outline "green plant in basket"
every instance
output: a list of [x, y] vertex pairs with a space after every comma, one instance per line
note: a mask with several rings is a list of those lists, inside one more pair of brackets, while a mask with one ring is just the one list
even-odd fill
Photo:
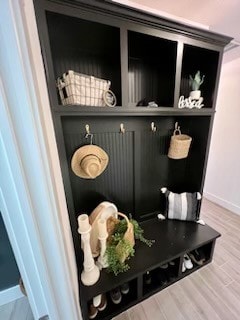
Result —
[[134, 256], [135, 251], [134, 246], [135, 243], [134, 238], [139, 240], [144, 243], [150, 247], [154, 241], [152, 240], [147, 240], [143, 235], [144, 231], [139, 225], [137, 221], [133, 219], [128, 220], [128, 218], [123, 215], [126, 218], [123, 220], [118, 220], [118, 221], [114, 228], [112, 235], [109, 237], [106, 250], [106, 254], [108, 263], [108, 271], [112, 272], [116, 275], [129, 269], [129, 266], [127, 262], [130, 258]]

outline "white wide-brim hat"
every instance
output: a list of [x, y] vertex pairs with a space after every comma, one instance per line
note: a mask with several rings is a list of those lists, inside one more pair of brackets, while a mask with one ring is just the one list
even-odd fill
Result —
[[109, 158], [107, 154], [104, 150], [99, 147], [95, 145], [85, 145], [76, 150], [74, 154], [73, 155], [71, 162], [71, 167], [74, 173], [78, 176], [82, 178], [89, 179], [94, 179], [100, 175], [106, 168], [108, 164]]

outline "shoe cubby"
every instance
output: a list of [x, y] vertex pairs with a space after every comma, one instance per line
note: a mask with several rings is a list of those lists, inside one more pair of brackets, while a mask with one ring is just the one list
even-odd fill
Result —
[[[188, 262], [185, 263], [185, 256], [182, 257], [181, 262], [181, 263], [186, 265], [185, 266], [185, 271], [183, 271], [184, 269], [181, 264], [180, 270], [182, 271], [180, 271], [183, 276], [185, 276], [189, 274], [202, 267], [210, 262], [211, 262], [214, 248], [215, 244], [215, 241], [211, 241], [211, 242], [192, 250], [186, 253]], [[189, 263], [189, 259], [192, 264], [192, 268], [187, 268], [187, 264]]]
[[162, 289], [174, 282], [175, 282], [178, 277], [180, 259], [178, 258], [165, 263], [154, 269], [150, 271], [147, 271], [143, 276], [143, 296], [146, 296]]
[[128, 31], [128, 72], [129, 94], [129, 106], [135, 106], [138, 104], [141, 106], [146, 107], [150, 101], [155, 101], [159, 107], [173, 107], [174, 99], [176, 64], [177, 42], [164, 39], [158, 37], [132, 31]]
[[191, 90], [189, 82], [189, 78], [190, 74], [194, 79], [195, 74], [200, 70], [201, 78], [204, 74], [205, 76], [204, 80], [200, 88], [203, 99], [204, 108], [212, 108], [213, 106], [216, 83], [217, 74], [219, 59], [219, 53], [220, 52], [204, 48], [197, 47], [185, 44], [184, 47], [183, 52], [182, 71], [181, 78], [180, 95], [188, 98]]
[[[128, 282], [127, 282], [129, 287], [129, 291], [123, 290], [122, 286], [121, 285], [117, 287], [116, 287], [109, 291], [104, 293], [106, 295], [107, 305], [105, 309], [101, 311], [98, 311], [97, 316], [93, 319], [100, 320], [105, 319], [110, 319], [120, 312], [122, 312], [132, 305], [136, 304], [137, 298], [137, 279], [135, 279]], [[88, 301], [88, 311], [92, 303], [92, 299]], [[88, 315], [88, 319], [90, 319], [89, 314]]]
[[[47, 12], [46, 16], [47, 20], [48, 31], [52, 57], [54, 77], [56, 79], [69, 70], [73, 70], [79, 73], [111, 81], [110, 89], [113, 91], [117, 99], [117, 105], [121, 107], [121, 77], [120, 54], [120, 29], [116, 27], [96, 22], [56, 13]], [[60, 103], [59, 95], [56, 88], [57, 97]]]

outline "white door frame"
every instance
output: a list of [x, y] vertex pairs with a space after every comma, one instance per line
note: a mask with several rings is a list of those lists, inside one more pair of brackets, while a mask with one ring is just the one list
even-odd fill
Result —
[[0, 207], [16, 260], [28, 294], [29, 300], [35, 320], [47, 314], [51, 320], [77, 320], [81, 319], [79, 304], [77, 274], [72, 238], [58, 156], [52, 121], [41, 54], [32, 0], [2, 0], [0, 4], [0, 36], [1, 40], [0, 53], [0, 185]]

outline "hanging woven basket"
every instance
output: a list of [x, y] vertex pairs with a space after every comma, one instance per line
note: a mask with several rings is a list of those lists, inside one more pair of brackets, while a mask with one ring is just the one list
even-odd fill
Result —
[[[123, 237], [124, 240], [128, 242], [131, 247], [134, 247], [135, 243], [134, 234], [134, 229], [133, 225], [129, 220], [127, 216], [122, 213], [118, 212], [118, 216], [124, 217], [123, 218], [126, 220], [127, 224], [127, 229]], [[116, 246], [116, 250], [118, 253], [120, 262], [122, 263], [128, 258], [129, 252], [125, 251], [123, 248], [121, 243], [120, 243]]]
[[168, 157], [172, 159], [183, 159], [187, 157], [189, 152], [189, 149], [191, 144], [192, 138], [189, 136], [181, 133], [180, 127], [177, 127], [174, 131], [173, 135], [171, 138], [170, 145], [168, 153]]

